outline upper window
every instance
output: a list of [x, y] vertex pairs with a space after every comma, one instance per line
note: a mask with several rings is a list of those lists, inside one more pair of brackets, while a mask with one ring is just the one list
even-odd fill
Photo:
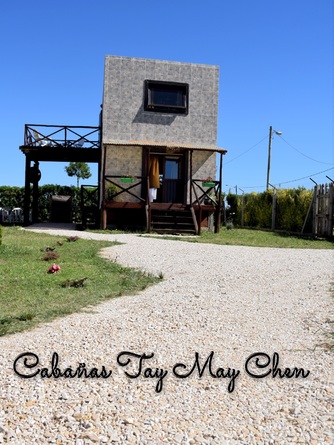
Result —
[[183, 83], [159, 81], [147, 80], [146, 79], [145, 83], [144, 110], [148, 111], [169, 113], [188, 114], [188, 92], [189, 88], [188, 84]]

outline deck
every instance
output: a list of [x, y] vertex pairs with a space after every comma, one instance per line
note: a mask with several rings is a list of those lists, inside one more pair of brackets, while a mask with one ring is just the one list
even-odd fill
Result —
[[101, 158], [100, 127], [92, 126], [71, 126], [53, 125], [31, 124], [25, 124], [24, 144], [19, 148], [31, 161], [76, 162], [88, 162], [99, 163]]

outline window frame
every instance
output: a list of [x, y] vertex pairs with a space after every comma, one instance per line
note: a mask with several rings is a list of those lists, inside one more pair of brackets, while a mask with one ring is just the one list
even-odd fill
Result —
[[[144, 80], [144, 110], [150, 112], [155, 112], [188, 115], [189, 91], [189, 84], [185, 83], [165, 81], [151, 80]], [[182, 93], [183, 105], [165, 105], [154, 102], [153, 93], [154, 89], [159, 87], [167, 90], [178, 91]]]

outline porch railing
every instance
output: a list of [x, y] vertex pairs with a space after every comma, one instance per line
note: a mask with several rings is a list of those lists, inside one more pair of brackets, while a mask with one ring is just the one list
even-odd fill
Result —
[[93, 221], [95, 226], [98, 227], [100, 218], [99, 207], [99, 185], [81, 185], [80, 201], [81, 213], [81, 218], [82, 226], [84, 229], [87, 227], [89, 219]]
[[79, 148], [93, 148], [100, 149], [100, 127], [84, 126], [68, 126], [52, 125], [30, 124], [25, 124], [24, 141], [24, 146], [39, 147], [56, 147]]
[[[215, 208], [214, 212], [215, 224], [215, 232], [219, 232], [220, 226], [221, 204], [221, 192], [220, 181], [213, 180], [207, 181], [200, 179], [192, 179], [191, 183], [191, 187], [190, 196], [191, 207], [198, 206], [198, 233], [200, 235], [202, 214], [204, 205], [211, 205]], [[193, 194], [196, 197], [193, 200]]]
[[[129, 177], [120, 175], [107, 175], [103, 177], [105, 181], [116, 187], [116, 190], [120, 189], [119, 191], [115, 191], [109, 199], [106, 192], [105, 183], [104, 186], [104, 192], [103, 190], [104, 201], [108, 201], [108, 199], [114, 200], [117, 197], [123, 194], [128, 194], [137, 199], [137, 201], [145, 206], [146, 222], [146, 227], [148, 232], [152, 231], [151, 230], [151, 209], [149, 197], [149, 176], [133, 176]], [[132, 190], [137, 187], [142, 185], [146, 186], [146, 195], [144, 198]], [[128, 182], [120, 182], [127, 179], [130, 181]], [[140, 187], [141, 192], [142, 187]]]
[[[151, 232], [151, 207], [149, 199], [149, 176], [132, 176], [128, 178], [132, 182], [124, 183], [120, 182], [122, 178], [127, 179], [127, 176], [117, 175], [106, 175], [104, 178], [104, 187], [103, 194], [105, 202], [109, 200], [117, 202], [116, 198], [121, 195], [129, 194], [137, 200], [137, 203], [140, 203], [145, 206], [146, 216], [147, 231]], [[202, 213], [204, 205], [210, 205], [214, 207], [215, 219], [215, 232], [219, 231], [220, 224], [221, 204], [220, 181], [210, 181], [211, 184], [207, 187], [203, 185], [204, 180], [194, 179], [191, 181], [190, 198], [190, 206], [197, 234], [200, 234]], [[147, 192], [144, 196], [135, 193], [133, 189], [141, 185], [145, 186]], [[108, 199], [105, 182], [110, 184], [117, 188]], [[196, 220], [195, 207], [198, 209], [198, 220]], [[214, 191], [214, 195], [210, 194]], [[191, 198], [195, 195], [195, 199]]]
[[[135, 193], [131, 192], [130, 190], [146, 182], [147, 178], [146, 176], [131, 176], [131, 177], [116, 175], [108, 175], [103, 177], [106, 181], [121, 190], [112, 194], [112, 199], [113, 199], [122, 194], [125, 193], [129, 194], [134, 197], [139, 201], [146, 204], [149, 202], [148, 195], [144, 198]], [[132, 179], [133, 181], [125, 182], [123, 183], [119, 182], [123, 179]], [[104, 199], [109, 199], [105, 190]], [[121, 185], [126, 183], [130, 185]], [[117, 183], [116, 180], [120, 180]], [[133, 182], [136, 180], [138, 182]]]

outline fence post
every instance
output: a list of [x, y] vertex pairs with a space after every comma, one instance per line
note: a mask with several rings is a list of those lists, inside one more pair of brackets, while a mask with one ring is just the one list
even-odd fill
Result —
[[241, 227], [244, 227], [244, 201], [245, 201], [244, 197], [244, 193], [242, 193], [242, 206], [241, 221]]
[[[305, 218], [301, 232], [301, 234], [303, 234], [308, 218], [313, 204], [314, 204], [316, 192], [316, 191], [315, 187], [314, 189], [308, 210]], [[313, 225], [313, 233], [314, 231], [314, 224]], [[313, 217], [313, 221], [314, 223], [314, 218]]]
[[329, 185], [329, 189], [328, 208], [328, 220], [327, 235], [331, 237], [333, 236], [333, 223], [334, 203], [334, 186], [333, 182]]
[[318, 212], [318, 190], [319, 186], [317, 184], [314, 189], [314, 193], [313, 212], [313, 235], [316, 236], [318, 232], [317, 224], [318, 222], [317, 214]]

